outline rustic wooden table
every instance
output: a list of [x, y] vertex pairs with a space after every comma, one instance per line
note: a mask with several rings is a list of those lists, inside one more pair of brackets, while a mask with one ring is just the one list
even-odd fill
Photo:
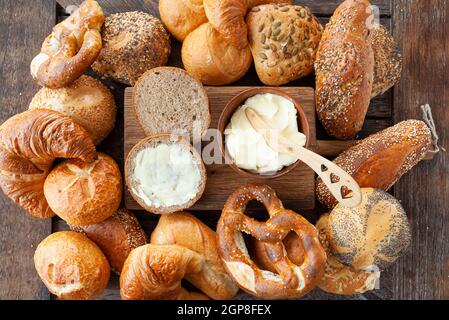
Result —
[[[392, 30], [402, 49], [404, 60], [404, 69], [400, 84], [373, 102], [360, 138], [405, 119], [422, 117], [419, 105], [429, 103], [432, 107], [442, 146], [449, 147], [449, 81], [449, 0], [372, 0], [380, 9], [382, 23]], [[423, 162], [399, 181], [392, 192], [400, 199], [408, 214], [413, 230], [413, 241], [410, 250], [398, 263], [382, 274], [380, 290], [350, 298], [359, 299], [449, 299], [449, 155], [443, 151], [431, 161]], [[29, 72], [29, 64], [34, 55], [38, 53], [43, 40], [50, 32], [53, 25], [64, 16], [64, 7], [79, 4], [81, 0], [3, 0], [0, 3], [0, 116], [1, 122], [26, 109], [31, 98], [38, 89]], [[33, 263], [33, 254], [38, 243], [54, 230], [66, 229], [66, 225], [59, 219], [42, 221], [30, 217], [1, 193], [0, 198], [1, 217], [0, 228], [0, 299], [50, 299], [51, 296], [36, 274]], [[123, 86], [112, 82], [106, 82], [114, 92], [119, 109], [119, 114], [115, 129], [99, 149], [114, 157], [123, 168]], [[158, 16], [157, 0], [99, 0], [106, 14], [123, 11], [142, 10]], [[306, 5], [325, 23], [340, 1], [336, 0], [301, 0], [294, 3]], [[113, 276], [110, 284], [102, 299], [118, 299], [118, 278]], [[144, 213], [137, 213], [139, 219], [146, 230], [150, 231], [155, 223], [154, 218]], [[255, 71], [251, 70], [237, 85], [259, 85]], [[179, 44], [173, 41], [173, 51], [169, 64], [180, 66]], [[334, 299], [338, 297], [315, 290], [305, 298], [309, 299]], [[218, 212], [195, 213], [212, 225], [217, 218]], [[313, 76], [289, 85], [313, 86]], [[313, 221], [317, 218], [317, 212], [307, 212], [306, 216]], [[326, 138], [321, 128], [317, 137]], [[239, 298], [249, 298], [243, 294]]]

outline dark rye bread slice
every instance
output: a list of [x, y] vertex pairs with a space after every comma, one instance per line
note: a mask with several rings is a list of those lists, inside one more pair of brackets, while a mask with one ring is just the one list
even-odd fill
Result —
[[187, 137], [187, 133], [190, 139], [203, 136], [210, 125], [210, 113], [208, 96], [201, 83], [187, 74], [184, 70], [172, 67], [160, 67], [150, 70], [140, 77], [134, 88], [133, 95], [133, 102], [138, 120], [146, 135], [153, 135], [163, 133], [173, 133]]
[[[207, 176], [205, 167], [200, 155], [193, 146], [182, 137], [169, 134], [158, 134], [143, 139], [136, 144], [129, 153], [125, 162], [125, 178], [126, 184], [131, 195], [138, 203], [142, 207], [149, 212], [157, 214], [169, 214], [189, 208], [195, 204], [201, 197], [205, 189], [206, 185]], [[190, 199], [188, 202], [178, 205], [166, 207], [155, 207], [147, 205], [139, 195], [134, 192], [135, 182], [133, 178], [133, 174], [135, 166], [134, 159], [138, 152], [144, 149], [157, 147], [160, 144], [165, 144], [169, 145], [174, 144], [178, 144], [191, 152], [198, 166], [201, 177], [201, 181], [197, 192], [194, 198]]]

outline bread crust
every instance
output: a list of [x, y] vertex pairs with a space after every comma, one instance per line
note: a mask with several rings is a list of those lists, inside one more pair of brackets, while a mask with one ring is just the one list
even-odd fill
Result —
[[246, 74], [253, 61], [250, 49], [248, 46], [240, 49], [227, 42], [219, 32], [209, 23], [205, 23], [189, 34], [185, 39], [182, 48], [181, 54], [184, 67], [189, 74], [203, 83], [207, 85], [224, 85], [229, 84], [238, 80]]
[[248, 14], [246, 19], [249, 31], [249, 41], [251, 50], [255, 64], [256, 70], [260, 80], [266, 85], [279, 86], [308, 75], [313, 72], [313, 67], [315, 60], [316, 54], [323, 30], [321, 25], [309, 9], [296, 5], [278, 4], [255, 6]]
[[[156, 214], [169, 214], [186, 209], [192, 206], [201, 198], [206, 186], [207, 175], [205, 167], [200, 155], [191, 144], [181, 137], [169, 134], [158, 134], [143, 139], [136, 144], [131, 150], [126, 158], [125, 165], [125, 179], [129, 192], [136, 202], [148, 212]], [[132, 177], [134, 169], [133, 159], [139, 151], [149, 146], [154, 146], [161, 143], [172, 144], [177, 143], [189, 150], [197, 161], [197, 162], [201, 177], [201, 183], [195, 197], [184, 204], [167, 207], [154, 207], [147, 204], [133, 191], [133, 182]], [[174, 141], [171, 141], [173, 137]]]
[[316, 74], [316, 109], [319, 118], [329, 135], [341, 139], [349, 139], [354, 137], [362, 128], [371, 97], [372, 91], [374, 67], [374, 54], [371, 44], [370, 33], [366, 23], [371, 14], [370, 3], [366, 0], [346, 0], [338, 7], [324, 31], [317, 54], [315, 66]]
[[70, 117], [88, 131], [95, 145], [99, 144], [105, 139], [115, 126], [117, 108], [112, 94], [107, 87], [103, 85], [100, 81], [88, 76], [84, 75], [68, 86], [58, 89], [41, 88], [34, 96], [29, 106], [29, 110], [38, 109], [48, 109], [56, 111]]
[[110, 268], [106, 258], [97, 245], [86, 237], [76, 232], [70, 231], [60, 231], [52, 234], [43, 240], [38, 246], [34, 255], [34, 263], [37, 272], [49, 291], [57, 296], [62, 300], [82, 300], [93, 299], [101, 294], [109, 282]]
[[204, 9], [203, 0], [159, 0], [159, 10], [162, 21], [171, 34], [179, 41], [183, 42], [187, 35], [204, 23], [208, 22]]
[[[386, 191], [392, 187], [402, 176], [423, 159], [425, 155], [430, 149], [432, 145], [430, 130], [423, 121], [415, 120], [409, 120], [398, 123], [394, 126], [372, 135], [361, 141], [338, 156], [333, 162], [351, 175], [362, 188], [365, 187], [377, 188]], [[337, 204], [337, 200], [331, 194], [319, 177], [316, 184], [316, 195], [318, 200], [328, 208], [332, 208]]]
[[113, 14], [106, 18], [104, 26], [102, 30], [103, 48], [92, 67], [94, 71], [104, 76], [129, 85], [134, 85], [141, 75], [150, 69], [161, 66], [166, 64], [170, 55], [171, 49], [171, 44], [169, 36], [161, 21], [152, 15], [142, 12], [135, 11]]
[[134, 249], [147, 243], [147, 237], [135, 216], [131, 211], [122, 208], [117, 210], [111, 217], [97, 224], [90, 225], [79, 227], [75, 226], [71, 226], [72, 230], [82, 233], [98, 245], [105, 255], [110, 264], [111, 268], [115, 273], [120, 274], [124, 263], [130, 252]]
[[120, 204], [122, 195], [122, 180], [119, 168], [115, 161], [109, 156], [99, 152], [97, 160], [89, 163], [84, 162], [74, 159], [66, 160], [54, 168], [50, 173], [44, 183], [44, 193], [49, 205], [55, 213], [69, 224], [77, 226], [83, 226], [102, 222], [116, 212]]
[[0, 186], [5, 194], [32, 215], [39, 218], [51, 218], [55, 213], [51, 210], [45, 197], [43, 188], [45, 180], [52, 167], [55, 158], [73, 158], [85, 161], [93, 161], [97, 155], [94, 145], [87, 131], [68, 117], [50, 110], [29, 110], [11, 117], [0, 126]]
[[176, 244], [189, 249], [203, 255], [204, 259], [204, 266], [201, 272], [185, 275], [187, 280], [211, 298], [221, 300], [227, 300], [231, 299], [236, 295], [238, 288], [233, 282], [227, 273], [219, 256], [218, 251], [217, 239], [215, 232], [191, 214], [184, 212], [179, 212], [168, 215], [164, 215], [160, 218], [157, 226], [151, 235], [151, 244], [168, 245]]

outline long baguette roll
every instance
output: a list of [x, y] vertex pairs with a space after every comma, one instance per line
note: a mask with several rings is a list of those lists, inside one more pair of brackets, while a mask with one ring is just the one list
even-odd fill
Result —
[[[432, 145], [430, 130], [424, 122], [417, 120], [407, 120], [373, 135], [363, 140], [356, 145], [350, 148], [337, 157], [333, 162], [353, 176], [361, 188], [368, 187], [380, 189], [387, 191], [403, 175], [407, 172], [420, 161], [421, 161]], [[327, 207], [332, 208], [337, 204], [337, 200], [333, 197], [321, 179], [317, 179], [316, 190], [316, 195], [319, 201]]]
[[370, 32], [366, 23], [371, 15], [370, 3], [366, 0], [346, 0], [338, 7], [324, 31], [318, 50], [315, 64], [316, 78], [316, 105], [318, 117], [329, 134], [339, 139], [349, 139], [355, 136], [362, 128], [371, 97], [373, 84], [374, 64], [374, 55], [371, 43]]

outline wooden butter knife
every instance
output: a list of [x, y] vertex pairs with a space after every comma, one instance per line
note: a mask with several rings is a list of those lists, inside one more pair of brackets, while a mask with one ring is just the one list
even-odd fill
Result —
[[346, 172], [334, 163], [319, 155], [301, 146], [296, 144], [279, 134], [268, 125], [262, 117], [251, 108], [246, 108], [245, 113], [252, 126], [257, 132], [263, 136], [269, 147], [278, 152], [293, 155], [313, 169], [323, 181], [335, 198], [343, 205], [347, 207], [356, 207], [361, 203], [362, 197], [361, 190], [357, 182]]

